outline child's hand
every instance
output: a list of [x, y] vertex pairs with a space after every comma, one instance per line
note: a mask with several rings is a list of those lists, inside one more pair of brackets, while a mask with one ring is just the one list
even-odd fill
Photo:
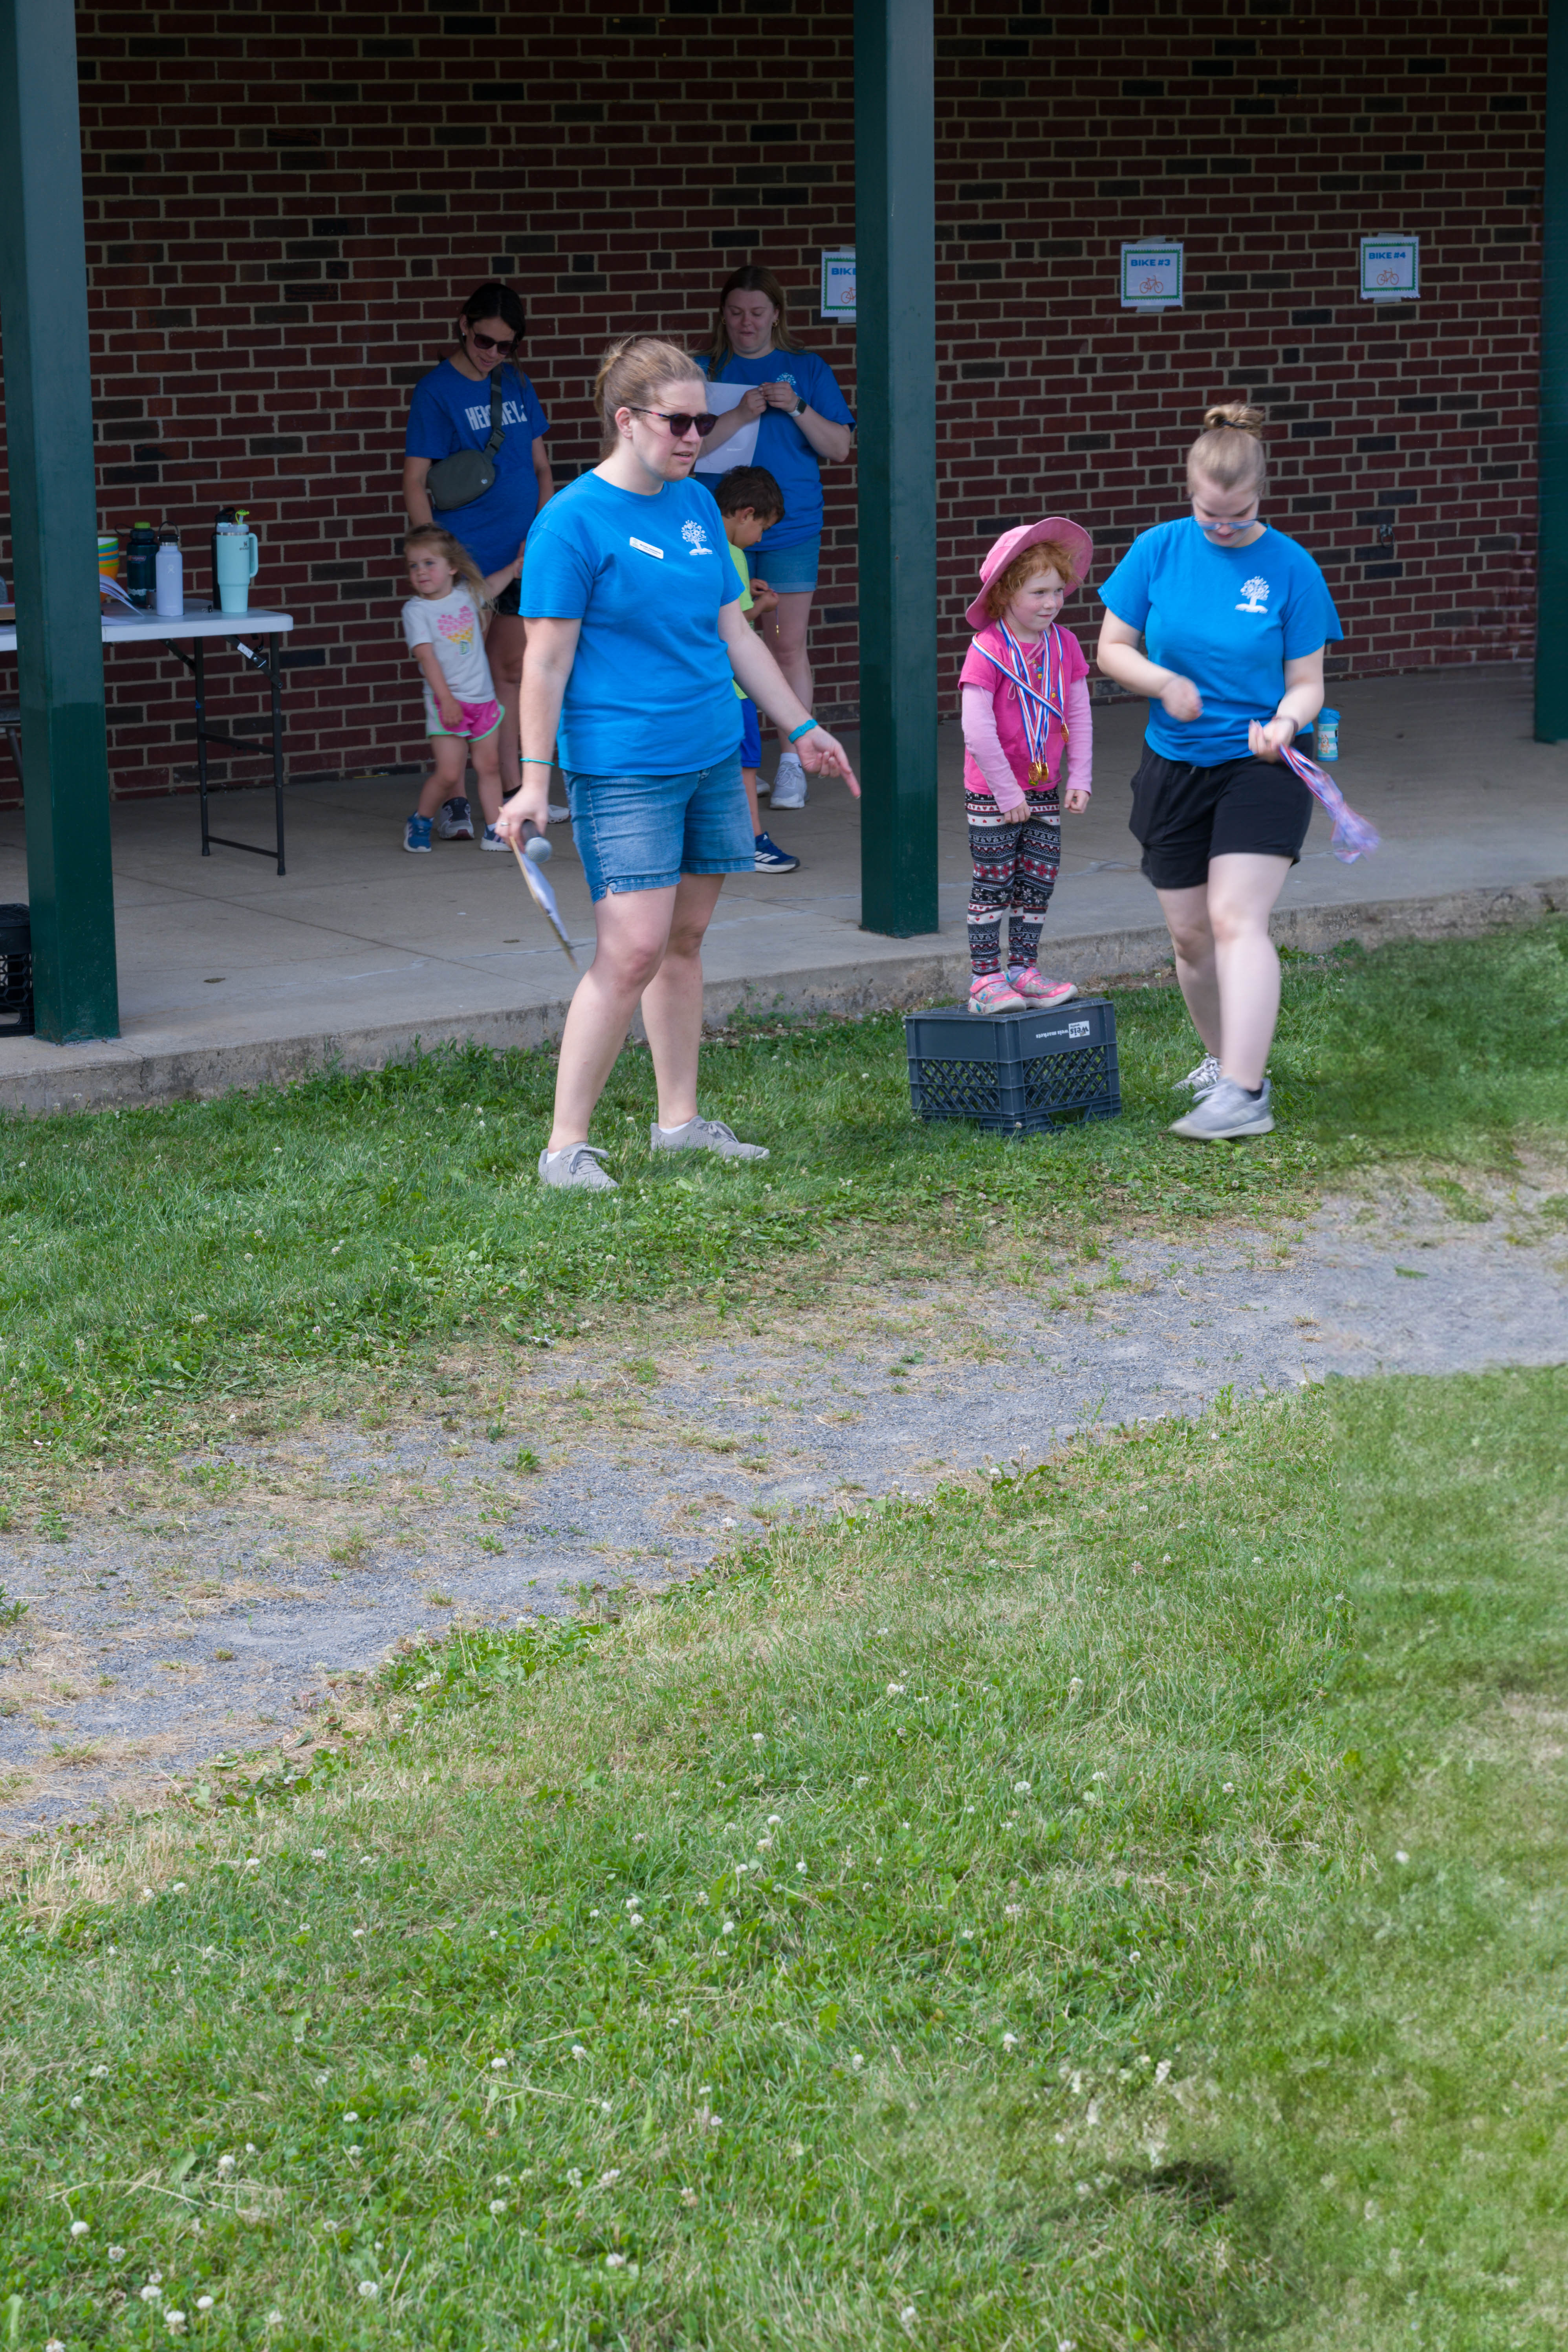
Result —
[[752, 583], [752, 620], [775, 608], [780, 601], [778, 593], [773, 591], [764, 581], [753, 580]]
[[1065, 796], [1064, 806], [1067, 813], [1075, 815], [1083, 813], [1089, 805], [1090, 795], [1088, 790], [1079, 787], [1068, 787]]
[[443, 724], [449, 730], [455, 732], [460, 728], [462, 717], [460, 705], [446, 691], [437, 691], [436, 698], [437, 709]]

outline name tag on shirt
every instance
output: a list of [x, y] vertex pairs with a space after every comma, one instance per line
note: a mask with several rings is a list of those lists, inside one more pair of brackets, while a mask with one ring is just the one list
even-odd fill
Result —
[[664, 554], [663, 549], [642, 541], [635, 537], [631, 537], [628, 541], [632, 548], [662, 561]]

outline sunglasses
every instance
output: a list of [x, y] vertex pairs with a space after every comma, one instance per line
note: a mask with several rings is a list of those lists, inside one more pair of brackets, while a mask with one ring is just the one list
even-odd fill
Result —
[[517, 338], [513, 337], [500, 341], [490, 338], [469, 327], [468, 331], [469, 339], [478, 349], [501, 355], [510, 354], [516, 348]]
[[715, 427], [719, 420], [717, 416], [706, 414], [666, 413], [630, 404], [634, 412], [654, 416], [668, 424], [673, 438], [681, 438], [694, 428], [700, 436], [706, 437]]

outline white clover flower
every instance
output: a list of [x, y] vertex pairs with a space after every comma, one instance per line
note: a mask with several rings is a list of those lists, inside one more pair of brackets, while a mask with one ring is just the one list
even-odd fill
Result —
[[356, 1927], [351, 1932], [352, 1937], [356, 1939], [362, 1937], [367, 1932], [363, 1927]]
[[857, 2072], [862, 2070], [866, 2063], [863, 2054], [855, 2051], [851, 2055], [850, 2062], [852, 2069]]
[[246, 2142], [245, 2147], [245, 2153], [248, 2155], [255, 2155], [258, 2151], [255, 2143]]
[[699, 2201], [698, 2191], [689, 2187], [681, 2189], [680, 2197], [682, 2203], [689, 2207], [695, 2207]]
[[773, 1841], [771, 1836], [764, 1836], [757, 1841], [755, 1849], [759, 1852], [768, 1851], [773, 1848]]
[[1396, 1851], [1394, 1856], [1395, 1864], [1402, 1865], [1408, 1864], [1410, 1858], [1408, 1853], [1402, 1851]]
[[752, 1745], [760, 1747], [764, 1744], [765, 1735], [760, 1732], [752, 1734]]
[[735, 1922], [731, 1919], [727, 1919], [722, 1923], [721, 1933], [726, 1936], [735, 1932]]
[[890, 1697], [905, 1694], [906, 1686], [903, 1683], [896, 1682], [889, 1682], [887, 1685], [886, 1695]]
[[184, 2332], [186, 2322], [186, 2315], [181, 2310], [170, 2308], [164, 2311], [163, 2316], [171, 2333], [178, 2335]]
[[964, 1929], [960, 1931], [960, 1940], [971, 1941], [974, 1939], [973, 1931]]
[[85, 2221], [78, 2220], [71, 2222], [69, 2231], [70, 2236], [73, 2240], [88, 2234], [89, 2226]]
[[1156, 2064], [1154, 2079], [1156, 2085], [1163, 2084], [1170, 2075], [1172, 2069], [1172, 2060], [1163, 2059]]
[[210, 2310], [215, 2307], [215, 2298], [209, 2294], [201, 2296], [196, 2299], [195, 2307], [198, 2311], [205, 2312]]
[[767, 1817], [768, 1826], [774, 1827], [782, 1825], [782, 1817], [774, 1813]]
[[109, 2065], [100, 2063], [90, 2070], [91, 2079], [102, 2079], [107, 2077], [110, 2071]]
[[254, 1856], [248, 1856], [244, 1864], [245, 1870], [258, 1870], [261, 1865], [259, 1860]]
[[618, 2269], [626, 2267], [626, 2258], [619, 2253], [610, 2252], [605, 2256], [605, 2267], [611, 2269]]
[[598, 2185], [602, 2189], [612, 2187], [621, 2177], [620, 2168], [613, 2168], [605, 2172], [601, 2177]]
[[283, 2315], [280, 2311], [274, 2309], [267, 2313], [264, 2325], [268, 2326], [279, 2326], [283, 2324]]
[[226, 2174], [236, 2168], [237, 2158], [231, 2154], [225, 2154], [218, 2158], [217, 2168], [220, 2174]]
[[580, 2043], [574, 2043], [572, 2047], [570, 2055], [575, 2060], [584, 2060], [589, 2054], [587, 2049]]
[[706, 1891], [699, 1891], [695, 1898], [696, 1903], [700, 1906], [707, 1906], [710, 1902], [710, 1898]]
[[174, 1882], [169, 1890], [174, 1894], [182, 1894], [188, 1890], [187, 1882]]
[[154, 2269], [148, 2273], [148, 2284], [155, 2287], [161, 2287], [163, 2281], [163, 2275], [161, 2271]]
[[126, 2250], [123, 2246], [111, 2244], [107, 2250], [107, 2257], [111, 2263], [117, 2263], [124, 2260]]
[[321, 1861], [327, 1858], [327, 1849], [312, 1849], [310, 1854], [310, 1859], [314, 1861]]
[[1004, 2033], [1001, 2038], [1001, 2046], [1005, 2050], [1010, 2050], [1017, 2046], [1018, 2037], [1010, 2032]]
[[797, 1874], [805, 1874], [807, 1870], [807, 1864], [803, 1860], [796, 1863], [795, 1867]]
[[495, 2057], [489, 2063], [491, 2071], [505, 2071], [508, 2061], [503, 2057]]
[[915, 2323], [917, 2316], [916, 2309], [913, 2305], [904, 2306], [900, 2315], [901, 2324], [905, 2326], [911, 2326]]
[[567, 2169], [566, 2178], [569, 2184], [574, 2188], [581, 2188], [583, 2179], [582, 2171], [576, 2168], [571, 2168]]
[[512, 2186], [512, 2176], [503, 2173], [494, 2176], [494, 2185], [499, 2188]]
[[1074, 1696], [1080, 1692], [1084, 1686], [1082, 1678], [1075, 1675], [1069, 1678], [1068, 1688], [1069, 1696]]
[[1222, 1784], [1222, 1793], [1234, 1793], [1235, 1784], [1231, 1781], [1226, 1781]]
[[141, 1899], [145, 1900], [153, 1899], [153, 1889], [150, 1886], [144, 1886], [141, 1891]]
[[45, 2352], [67, 2352], [67, 2348], [62, 2339], [52, 2337], [46, 2342]]
[[85, 2104], [84, 2097], [80, 2095], [76, 2095], [68, 2102], [69, 2108], [74, 2110], [80, 2109]]
[[1023, 1906], [1016, 1904], [1011, 1904], [1005, 1906], [1004, 1916], [1010, 1920], [1016, 1920], [1023, 1916]]
[[427, 2059], [422, 2054], [415, 2053], [410, 2060], [411, 2072], [421, 2073], [426, 2070], [428, 2063]]
[[161, 2290], [158, 2286], [149, 2283], [140, 2292], [139, 2299], [149, 2305], [160, 2304], [162, 2300]]
[[363, 2147], [358, 2144], [353, 2144], [347, 2148], [346, 2153], [350, 2158], [356, 2158], [362, 2156], [364, 2152]]
[[1013, 1793], [1020, 1795], [1026, 1795], [1032, 1792], [1032, 1783], [1026, 1780], [1016, 1780], [1013, 1785]]
[[359, 2283], [358, 2293], [362, 2298], [368, 2301], [376, 2299], [379, 2294], [379, 2285], [375, 2281], [364, 2280]]
[[492, 2216], [499, 2216], [504, 2214], [508, 2209], [508, 2200], [503, 2198], [496, 2198], [489, 2200], [489, 2210]]

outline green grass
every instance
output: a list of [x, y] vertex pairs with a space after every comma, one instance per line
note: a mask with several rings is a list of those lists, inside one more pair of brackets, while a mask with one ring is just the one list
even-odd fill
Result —
[[1130, 989], [1118, 998], [1125, 1116], [1017, 1143], [910, 1118], [901, 1023], [893, 1017], [738, 1032], [704, 1050], [704, 1105], [773, 1148], [765, 1167], [687, 1160], [651, 1166], [645, 1150], [652, 1078], [645, 1053], [623, 1056], [595, 1123], [625, 1189], [605, 1201], [540, 1192], [532, 1174], [554, 1080], [551, 1055], [437, 1054], [405, 1067], [148, 1112], [6, 1120], [0, 1128], [0, 1445], [14, 1465], [214, 1433], [258, 1411], [340, 1410], [381, 1384], [420, 1381], [454, 1344], [546, 1344], [594, 1308], [669, 1299], [725, 1307], [837, 1255], [921, 1270], [1003, 1243], [1023, 1281], [1049, 1273], [1037, 1211], [1047, 1192], [1054, 1229], [1095, 1252], [1134, 1217], [1174, 1224], [1302, 1204], [1324, 1183], [1377, 1161], [1437, 1156], [1462, 1202], [1464, 1170], [1507, 1166], [1519, 1139], [1560, 1140], [1568, 1124], [1568, 924], [1555, 921], [1478, 940], [1290, 963], [1275, 1067], [1280, 1129], [1267, 1141], [1203, 1151], [1165, 1133], [1195, 1046], [1173, 989]]
[[1209, 2352], [1266, 2341], [1284, 2352], [1542, 2352], [1562, 2343], [1568, 2248], [1564, 1937], [1563, 1441], [1568, 1380], [1560, 1372], [1350, 1384], [1121, 1437], [1040, 1470], [769, 1536], [731, 1571], [603, 1623], [454, 1640], [396, 1664], [325, 1757], [214, 1771], [186, 1814], [144, 1821], [127, 1845], [37, 1858], [0, 1934], [0, 2304], [23, 2347], [169, 2341], [140, 2292], [150, 2274], [209, 2346], [675, 2347], [726, 2352], [910, 2345]]

